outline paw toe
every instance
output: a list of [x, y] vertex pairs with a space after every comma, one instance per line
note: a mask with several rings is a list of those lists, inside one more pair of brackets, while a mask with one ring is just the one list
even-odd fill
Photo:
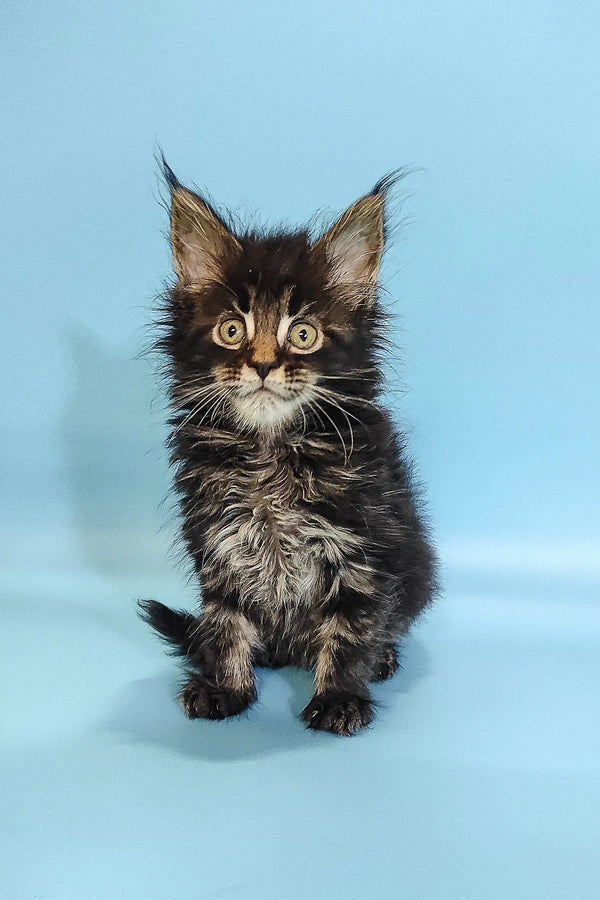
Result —
[[302, 717], [308, 728], [327, 731], [337, 734], [347, 736], [353, 735], [372, 721], [373, 715], [373, 708], [371, 700], [367, 697], [347, 693], [327, 692], [322, 694], [315, 695], [302, 713]]

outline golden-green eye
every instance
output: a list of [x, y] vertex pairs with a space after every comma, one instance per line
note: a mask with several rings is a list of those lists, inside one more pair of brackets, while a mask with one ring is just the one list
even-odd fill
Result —
[[246, 334], [246, 327], [244, 321], [238, 318], [231, 318], [222, 322], [219, 328], [219, 337], [227, 346], [234, 346], [240, 344]]
[[305, 350], [311, 349], [315, 344], [318, 338], [318, 331], [314, 326], [306, 322], [300, 322], [293, 325], [290, 329], [288, 335], [288, 339], [292, 346], [298, 349]]

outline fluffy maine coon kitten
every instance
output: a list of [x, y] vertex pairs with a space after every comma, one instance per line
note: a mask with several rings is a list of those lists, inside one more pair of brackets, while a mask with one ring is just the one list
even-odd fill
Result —
[[173, 413], [170, 446], [183, 519], [182, 533], [201, 588], [202, 602], [197, 614], [173, 610], [153, 600], [141, 601], [141, 615], [185, 658], [188, 674], [180, 696], [187, 716], [220, 719], [238, 714], [257, 698], [253, 666], [299, 666], [314, 670], [315, 694], [301, 715], [308, 727], [350, 736], [372, 721], [373, 711], [368, 682], [389, 678], [397, 669], [396, 643], [431, 599], [435, 588], [434, 556], [419, 512], [401, 440], [379, 400], [381, 377], [379, 362], [385, 322], [377, 292], [378, 269], [384, 245], [384, 207], [389, 178], [353, 204], [325, 234], [313, 241], [308, 232], [235, 233], [205, 199], [182, 186], [165, 163], [171, 195], [171, 237], [177, 283], [167, 296], [160, 348], [166, 356]]

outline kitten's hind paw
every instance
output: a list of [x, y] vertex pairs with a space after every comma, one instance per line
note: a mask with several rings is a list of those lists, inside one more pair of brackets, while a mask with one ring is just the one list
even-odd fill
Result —
[[308, 728], [327, 731], [337, 734], [347, 736], [353, 735], [372, 721], [373, 715], [373, 704], [369, 697], [331, 690], [315, 695], [303, 711], [301, 715]]
[[396, 648], [391, 644], [383, 648], [374, 667], [372, 677], [372, 681], [384, 681], [392, 677], [399, 667], [399, 663], [397, 655]]
[[187, 717], [191, 719], [202, 718], [217, 720], [237, 715], [249, 706], [257, 698], [256, 687], [243, 691], [238, 691], [216, 686], [201, 676], [195, 675], [184, 685], [180, 693], [180, 699]]

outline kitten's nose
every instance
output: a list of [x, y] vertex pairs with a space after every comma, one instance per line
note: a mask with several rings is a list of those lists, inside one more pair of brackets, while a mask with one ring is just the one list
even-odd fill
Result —
[[260, 378], [264, 381], [268, 375], [269, 371], [278, 367], [278, 363], [274, 362], [251, 362], [250, 365], [255, 368]]

